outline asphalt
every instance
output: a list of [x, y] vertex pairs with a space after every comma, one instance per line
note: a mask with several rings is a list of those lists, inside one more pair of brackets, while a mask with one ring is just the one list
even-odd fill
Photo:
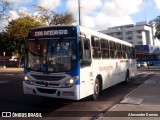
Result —
[[[128, 94], [128, 95], [124, 97], [122, 101], [112, 107], [108, 110], [98, 115], [96, 119], [101, 120], [101, 119], [104, 120], [160, 120], [160, 74], [155, 74], [154, 76], [146, 80], [143, 84], [139, 86]], [[159, 67], [155, 68], [149, 68], [151, 69], [145, 68], [139, 68], [139, 71], [144, 70], [148, 71], [150, 70], [155, 71], [153, 70], [160, 71]]]
[[[143, 84], [139, 86], [124, 97], [122, 101], [112, 107], [108, 110], [101, 113], [94, 118], [97, 120], [160, 120], [160, 93], [159, 95], [160, 89], [160, 74], [156, 74], [152, 77], [147, 79]], [[9, 72], [16, 71], [23, 72], [23, 68], [0, 68], [0, 72]], [[156, 67], [144, 68], [138, 68], [139, 71], [160, 71], [160, 66]]]

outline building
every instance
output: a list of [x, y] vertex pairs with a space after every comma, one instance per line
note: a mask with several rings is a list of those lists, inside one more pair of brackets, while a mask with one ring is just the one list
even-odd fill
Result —
[[160, 40], [159, 40], [156, 38], [155, 37], [156, 29], [154, 25], [154, 23], [150, 23], [146, 21], [143, 22], [139, 22], [135, 24], [124, 25], [122, 26], [111, 27], [106, 30], [99, 31], [103, 33], [119, 39], [126, 41], [135, 45], [135, 47], [137, 59], [138, 62], [151, 62], [155, 65], [160, 65]]
[[156, 30], [153, 23], [149, 24], [150, 23], [146, 21], [144, 22], [139, 22], [135, 24], [124, 25], [122, 26], [111, 27], [106, 30], [99, 31], [101, 32], [108, 35], [115, 37], [119, 39], [124, 40], [135, 45], [160, 45], [160, 41], [159, 40], [155, 38], [155, 34]]

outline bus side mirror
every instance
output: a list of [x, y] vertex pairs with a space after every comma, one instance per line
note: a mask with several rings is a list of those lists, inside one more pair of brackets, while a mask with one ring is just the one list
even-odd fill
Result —
[[79, 51], [80, 59], [83, 59], [83, 52], [82, 41], [80, 41], [79, 44]]

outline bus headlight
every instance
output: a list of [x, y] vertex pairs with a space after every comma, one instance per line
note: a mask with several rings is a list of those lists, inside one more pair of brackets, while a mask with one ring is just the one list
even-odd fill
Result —
[[68, 88], [73, 86], [78, 79], [78, 76], [74, 76], [76, 77], [73, 77], [67, 80], [63, 83], [61, 87], [67, 87]]
[[25, 76], [24, 77], [25, 83], [32, 85], [34, 84], [30, 79], [29, 77]]
[[26, 81], [31, 80], [26, 76], [24, 76], [24, 80]]

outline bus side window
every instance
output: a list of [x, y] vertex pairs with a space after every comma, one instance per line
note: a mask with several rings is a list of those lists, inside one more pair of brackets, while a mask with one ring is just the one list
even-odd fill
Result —
[[126, 45], [122, 45], [122, 51], [123, 59], [127, 58], [127, 54]]
[[108, 40], [102, 39], [101, 40], [101, 53], [102, 59], [110, 58], [109, 57], [109, 45]]
[[91, 65], [91, 56], [90, 43], [89, 39], [83, 38], [81, 38], [80, 43], [80, 47], [79, 45], [80, 51], [80, 59], [81, 67], [83, 67]]
[[118, 59], [122, 58], [122, 53], [121, 44], [119, 43], [116, 44], [117, 50], [117, 58], [120, 58]]
[[110, 56], [111, 58], [115, 58], [116, 56], [116, 47], [115, 42], [110, 41]]
[[92, 45], [92, 49], [93, 53], [92, 51], [92, 57], [95, 58], [100, 58], [101, 56], [100, 52], [101, 54], [100, 49], [100, 42], [98, 37], [96, 37], [92, 36], [91, 39]]
[[134, 47], [132, 47], [131, 50], [131, 58], [134, 59], [136, 58], [136, 56]]

